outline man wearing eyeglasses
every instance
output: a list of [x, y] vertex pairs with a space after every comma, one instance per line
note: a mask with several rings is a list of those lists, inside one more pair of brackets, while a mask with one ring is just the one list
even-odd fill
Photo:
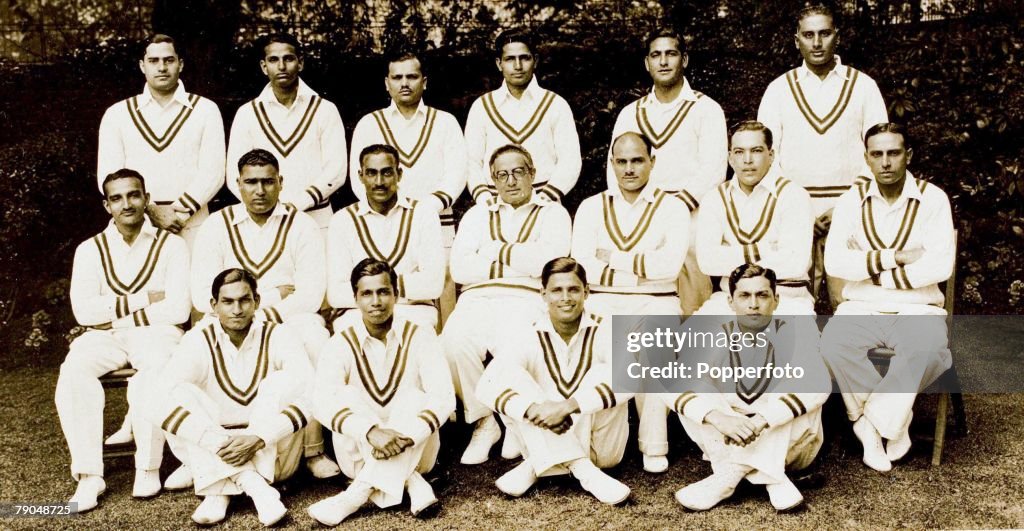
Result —
[[[599, 315], [678, 315], [681, 309], [675, 280], [688, 252], [690, 213], [684, 200], [677, 195], [657, 188], [650, 180], [655, 162], [652, 142], [644, 135], [627, 131], [612, 142], [612, 163], [617, 179], [616, 185], [583, 201], [577, 212], [573, 231], [572, 256], [583, 265], [590, 280], [589, 308]], [[659, 400], [645, 400], [644, 395], [636, 395], [640, 412], [639, 447], [644, 456], [644, 469], [659, 474], [667, 469], [667, 409]]]
[[[540, 294], [542, 268], [549, 260], [569, 254], [571, 234], [571, 220], [566, 208], [533, 191], [535, 168], [530, 153], [521, 146], [509, 144], [498, 148], [490, 157], [490, 174], [496, 184], [498, 195], [471, 208], [462, 219], [452, 247], [450, 270], [455, 282], [462, 285], [462, 293], [443, 330], [442, 341], [452, 370], [458, 396], [462, 398], [466, 423], [476, 423], [472, 439], [461, 459], [462, 464], [478, 464], [487, 461], [489, 450], [501, 437], [500, 428], [490, 409], [475, 398], [474, 391], [482, 374], [488, 352], [495, 352], [494, 339], [501, 330], [513, 325], [527, 326], [542, 315], [544, 310]], [[502, 455], [509, 458], [519, 455], [520, 451], [507, 441]]]

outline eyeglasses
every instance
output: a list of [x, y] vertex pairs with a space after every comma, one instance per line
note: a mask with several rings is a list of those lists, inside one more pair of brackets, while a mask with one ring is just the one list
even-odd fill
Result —
[[509, 181], [510, 177], [514, 177], [516, 181], [522, 180], [528, 175], [530, 174], [530, 169], [523, 167], [517, 167], [510, 171], [502, 170], [493, 173], [493, 177], [496, 182], [505, 183]]

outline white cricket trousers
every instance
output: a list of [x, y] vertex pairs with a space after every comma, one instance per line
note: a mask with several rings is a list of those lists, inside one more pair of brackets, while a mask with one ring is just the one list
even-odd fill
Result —
[[77, 480], [84, 474], [103, 476], [103, 414], [106, 398], [98, 378], [109, 372], [130, 366], [139, 372], [128, 381], [127, 393], [131, 423], [137, 449], [135, 457], [136, 469], [151, 470], [159, 468], [162, 458], [164, 438], [158, 427], [146, 421], [141, 413], [144, 405], [138, 403], [141, 391], [149, 388], [182, 336], [182, 330], [170, 324], [113, 330], [89, 330], [72, 342], [69, 353], [61, 365], [56, 387], [55, 402], [62, 429], [70, 451], [72, 476]]
[[474, 393], [484, 369], [484, 364], [488, 353], [494, 354], [495, 341], [502, 336], [501, 331], [522, 325], [528, 326], [544, 315], [543, 299], [538, 292], [523, 289], [484, 287], [465, 292], [460, 296], [454, 309], [447, 321], [441, 335], [442, 343], [450, 368], [456, 393], [463, 403], [466, 423], [472, 423], [490, 414], [492, 410], [478, 401]]
[[[842, 392], [849, 419], [854, 422], [864, 414], [885, 439], [895, 439], [907, 431], [912, 415], [912, 407], [918, 393], [933, 382], [953, 364], [948, 344], [945, 316], [939, 315], [894, 315], [854, 316], [864, 310], [862, 303], [850, 301], [841, 304], [835, 316], [824, 328], [821, 341], [821, 354]], [[867, 356], [868, 349], [886, 347], [896, 351], [883, 378]]]

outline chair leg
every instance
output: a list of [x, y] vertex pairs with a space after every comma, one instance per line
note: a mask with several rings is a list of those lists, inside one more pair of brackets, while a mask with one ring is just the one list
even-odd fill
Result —
[[931, 466], [939, 466], [941, 461], [946, 431], [948, 407], [950, 400], [950, 394], [943, 392], [938, 395], [938, 403], [936, 415], [936, 419]]

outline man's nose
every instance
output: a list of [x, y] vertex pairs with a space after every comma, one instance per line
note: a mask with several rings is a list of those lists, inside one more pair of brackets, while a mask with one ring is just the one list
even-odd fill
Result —
[[813, 40], [813, 47], [817, 49], [822, 47], [822, 39], [821, 35], [815, 35], [814, 39]]

